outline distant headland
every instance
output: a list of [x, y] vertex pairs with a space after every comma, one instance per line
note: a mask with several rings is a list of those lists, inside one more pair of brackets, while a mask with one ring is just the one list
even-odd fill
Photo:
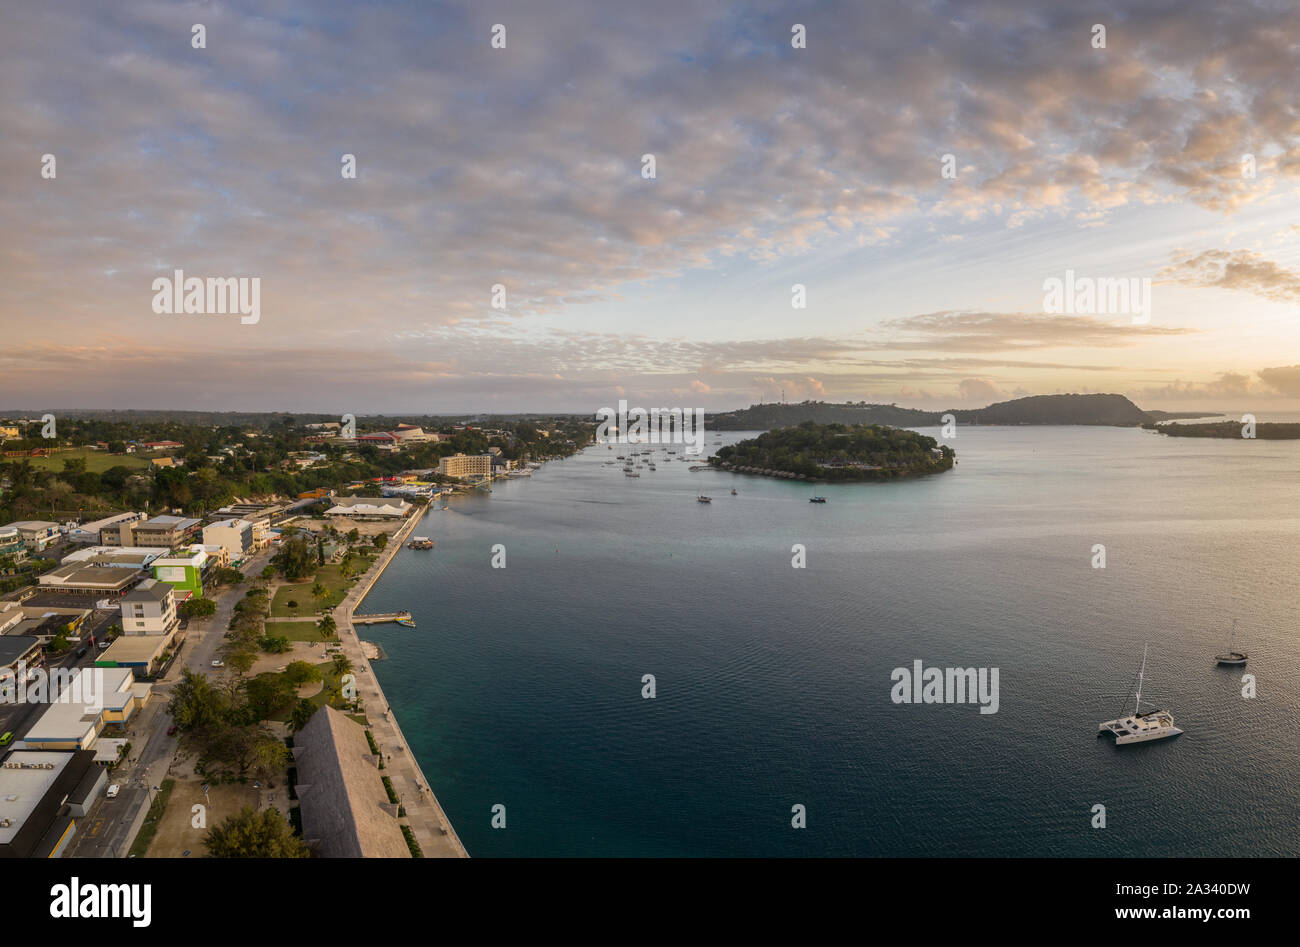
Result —
[[895, 404], [841, 403], [806, 401], [795, 404], [763, 404], [709, 416], [709, 428], [716, 430], [769, 430], [794, 426], [809, 421], [819, 424], [863, 424], [908, 427], [939, 426], [950, 413], [958, 423], [992, 425], [1088, 425], [1138, 427], [1176, 419], [1206, 417], [1216, 412], [1175, 413], [1143, 410], [1121, 394], [1061, 394], [1031, 396], [993, 404], [983, 408], [934, 411], [900, 407]]

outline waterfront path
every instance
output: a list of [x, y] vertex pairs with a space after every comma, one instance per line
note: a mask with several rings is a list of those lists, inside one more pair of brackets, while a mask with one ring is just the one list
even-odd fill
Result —
[[380, 688], [369, 661], [361, 649], [357, 632], [352, 619], [355, 611], [422, 518], [423, 511], [416, 511], [391, 539], [385, 549], [334, 610], [339, 639], [345, 653], [358, 673], [357, 691], [365, 700], [365, 711], [372, 734], [386, 762], [383, 774], [389, 776], [406, 812], [406, 818], [425, 857], [469, 857], [442, 809], [412, 753]]

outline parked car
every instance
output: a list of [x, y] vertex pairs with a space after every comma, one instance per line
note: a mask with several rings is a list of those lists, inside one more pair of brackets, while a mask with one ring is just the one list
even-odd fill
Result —
[[176, 732], [177, 728], [175, 724], [173, 724], [166, 730], [166, 735], [173, 736]]
[[219, 659], [214, 659], [211, 663], [212, 668], [219, 668], [224, 667], [224, 662]]
[[7, 746], [13, 741], [14, 735], [12, 731], [7, 731], [2, 735], [0, 735], [0, 747]]
[[76, 653], [76, 657], [79, 659], [85, 656], [89, 649], [89, 645], [83, 645]]
[[110, 799], [117, 797], [120, 791], [120, 784], [111, 784], [106, 791], [106, 797]]

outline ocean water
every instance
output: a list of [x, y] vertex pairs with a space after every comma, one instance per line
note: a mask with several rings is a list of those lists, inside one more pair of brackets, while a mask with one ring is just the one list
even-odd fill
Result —
[[[410, 608], [419, 627], [375, 626], [364, 631], [390, 655], [374, 669], [421, 764], [471, 856], [1221, 856], [1300, 855], [1300, 657], [1295, 612], [1300, 516], [1300, 442], [1178, 440], [1135, 429], [1072, 427], [963, 427], [953, 442], [959, 465], [949, 473], [899, 483], [814, 486], [664, 464], [634, 480], [602, 463], [623, 450], [599, 447], [428, 513], [418, 532], [436, 538], [433, 552], [402, 550], [365, 603], [364, 611]], [[919, 659], [927, 666], [999, 668], [1000, 710], [982, 715], [974, 704], [894, 704], [890, 671]], [[1122, 748], [1096, 736], [1098, 723], [1119, 713], [1149, 641], [1144, 707], [1162, 705], [1187, 733], [1169, 741]], [[1257, 682], [1254, 700], [1241, 696], [1242, 673], [1213, 666], [1235, 618]], [[806, 547], [807, 568], [791, 568], [793, 544]], [[506, 569], [491, 568], [493, 545], [505, 546]], [[1106, 569], [1093, 569], [1094, 544], [1105, 545]], [[790, 825], [795, 805], [806, 807], [806, 829]], [[506, 828], [490, 825], [496, 804], [506, 806]], [[641, 697], [645, 674], [655, 675], [656, 697]], [[1106, 828], [1090, 825], [1097, 804], [1105, 806]]]

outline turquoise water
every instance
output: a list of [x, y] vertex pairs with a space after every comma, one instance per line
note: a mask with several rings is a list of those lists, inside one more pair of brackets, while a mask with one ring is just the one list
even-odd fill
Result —
[[[366, 601], [367, 611], [410, 608], [419, 627], [376, 626], [363, 632], [390, 655], [374, 667], [415, 754], [471, 855], [1207, 856], [1300, 854], [1297, 703], [1300, 657], [1294, 626], [1300, 442], [1174, 440], [1132, 428], [960, 428], [953, 472], [894, 484], [811, 486], [664, 464], [634, 480], [601, 463], [622, 451], [597, 448], [428, 514], [416, 532], [436, 538], [433, 552], [402, 551]], [[918, 659], [928, 666], [1000, 668], [1000, 710], [983, 716], [975, 705], [894, 705], [890, 672]], [[1185, 736], [1123, 750], [1096, 736], [1097, 724], [1118, 714], [1147, 641], [1151, 645], [1145, 697], [1173, 713]], [[1236, 617], [1259, 697], [1242, 699], [1240, 676], [1212, 666]], [[807, 569], [790, 567], [795, 543], [807, 547]], [[491, 569], [492, 545], [505, 545], [507, 568]], [[807, 829], [790, 827], [795, 804], [807, 807]], [[1090, 827], [1094, 804], [1106, 806], [1107, 828]], [[506, 829], [490, 826], [495, 804], [506, 805]], [[1091, 567], [1096, 543], [1106, 546], [1107, 569]], [[656, 678], [656, 698], [641, 697], [645, 673]]]

